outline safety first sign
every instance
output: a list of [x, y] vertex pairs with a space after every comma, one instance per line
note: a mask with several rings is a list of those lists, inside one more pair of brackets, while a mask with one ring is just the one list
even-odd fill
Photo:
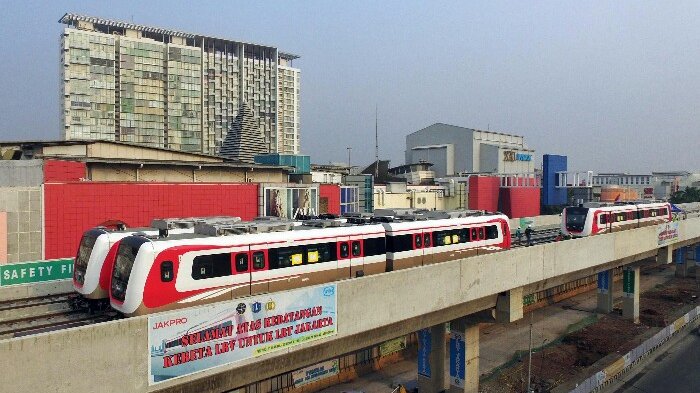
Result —
[[62, 259], [34, 262], [20, 263], [4, 265], [0, 265], [0, 287], [58, 280], [68, 279], [72, 277], [73, 273], [73, 258]]

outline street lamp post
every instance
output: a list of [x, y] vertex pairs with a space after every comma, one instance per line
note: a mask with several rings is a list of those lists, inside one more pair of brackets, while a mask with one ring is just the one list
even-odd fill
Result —
[[533, 320], [533, 313], [531, 310], [530, 315], [530, 324], [529, 335], [528, 366], [527, 389], [526, 393], [531, 393], [531, 375], [532, 353], [532, 342]]

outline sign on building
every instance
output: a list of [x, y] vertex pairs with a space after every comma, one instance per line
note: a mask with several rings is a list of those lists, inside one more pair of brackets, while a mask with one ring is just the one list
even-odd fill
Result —
[[318, 188], [314, 187], [264, 187], [264, 215], [286, 218], [294, 218], [299, 215], [318, 215]]
[[73, 259], [71, 258], [53, 260], [0, 265], [0, 287], [6, 286], [37, 283], [58, 280], [68, 279], [72, 278], [73, 272]]
[[398, 352], [406, 348], [406, 338], [404, 337], [394, 339], [390, 340], [384, 342], [379, 346], [380, 356], [386, 356], [393, 353]]
[[339, 373], [339, 359], [334, 359], [320, 363], [298, 370], [292, 372], [293, 383], [294, 387], [298, 387], [321, 380]]
[[148, 324], [149, 352], [149, 384], [153, 384], [287, 348], [311, 341], [325, 338], [337, 334], [337, 284], [331, 284], [257, 296], [168, 313], [149, 316]]

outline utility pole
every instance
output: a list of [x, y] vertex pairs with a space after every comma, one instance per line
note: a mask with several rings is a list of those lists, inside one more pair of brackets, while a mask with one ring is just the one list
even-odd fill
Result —
[[375, 179], [378, 178], [378, 168], [379, 164], [378, 147], [378, 105], [375, 105]]
[[351, 153], [352, 147], [346, 147], [346, 148], [348, 152], [348, 174], [350, 174], [351, 166]]

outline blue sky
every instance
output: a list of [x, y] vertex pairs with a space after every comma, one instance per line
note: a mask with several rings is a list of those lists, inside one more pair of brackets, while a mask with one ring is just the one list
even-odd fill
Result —
[[436, 122], [524, 135], [527, 144], [541, 153], [568, 154], [570, 170], [648, 172], [653, 170], [700, 169], [699, 105], [700, 99], [700, 2], [661, 2], [617, 1], [613, 2], [559, 1], [543, 2], [276, 1], [254, 2], [131, 1], [25, 1], [5, 2], [1, 19], [0, 140], [59, 138], [59, 39], [63, 26], [56, 21], [68, 11], [272, 45], [301, 56], [294, 64], [302, 70], [301, 126], [302, 150], [317, 163], [347, 161], [346, 146], [353, 146], [353, 164], [369, 164], [374, 158], [374, 105], [379, 107], [380, 157], [391, 159], [393, 165], [403, 164], [405, 135]]

